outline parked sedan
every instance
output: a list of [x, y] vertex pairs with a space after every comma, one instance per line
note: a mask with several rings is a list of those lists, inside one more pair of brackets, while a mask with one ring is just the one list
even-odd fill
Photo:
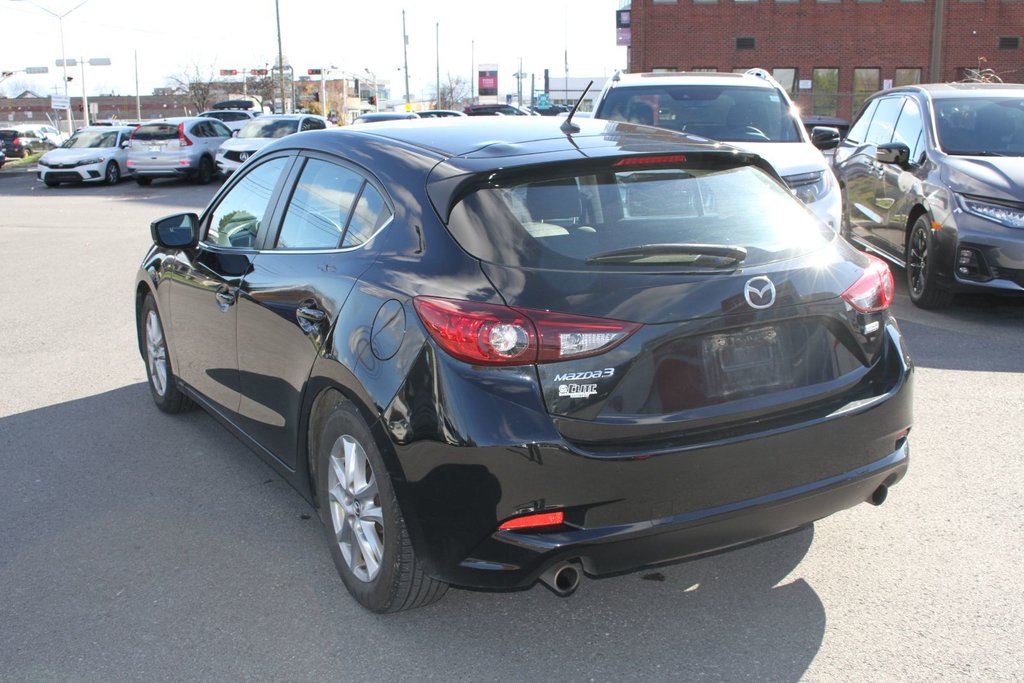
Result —
[[399, 120], [405, 120], [418, 119], [419, 115], [414, 112], [370, 112], [361, 115], [353, 121], [354, 124], [388, 122]]
[[128, 139], [135, 129], [131, 127], [96, 126], [81, 129], [59, 148], [46, 153], [39, 159], [37, 167], [37, 178], [52, 188], [63, 182], [102, 182], [109, 185], [117, 184], [127, 171], [127, 151]]
[[328, 122], [321, 116], [296, 114], [294, 115], [266, 115], [253, 120], [243, 126], [235, 136], [223, 142], [217, 150], [216, 163], [220, 172], [227, 175], [233, 172], [247, 159], [273, 140], [298, 132], [309, 130], [319, 130], [328, 127]]
[[149, 185], [153, 179], [165, 177], [190, 178], [201, 184], [209, 183], [216, 173], [215, 158], [218, 147], [231, 136], [231, 132], [221, 121], [206, 117], [186, 117], [150, 121], [139, 126], [131, 137], [128, 152], [127, 165], [138, 185]]
[[958, 83], [907, 86], [878, 93], [866, 102], [835, 156], [834, 166], [843, 191], [843, 232], [852, 240], [905, 268], [910, 298], [920, 308], [938, 308], [948, 305], [957, 290], [1024, 293], [1024, 85]]
[[489, 118], [356, 125], [286, 137], [265, 147], [230, 179], [203, 214], [177, 214], [151, 224], [155, 244], [143, 259], [135, 289], [138, 341], [157, 408], [175, 414], [195, 402], [213, 414], [317, 506], [336, 568], [354, 599], [373, 611], [390, 612], [431, 603], [451, 585], [510, 590], [542, 581], [561, 595], [571, 593], [583, 574], [598, 576], [717, 551], [784, 532], [867, 500], [879, 504], [908, 468], [912, 367], [889, 309], [894, 285], [886, 263], [854, 249], [794, 198], [767, 162], [752, 153], [628, 123], [578, 119], [571, 135], [549, 117]]
[[0, 141], [5, 147], [7, 156], [14, 158], [23, 158], [28, 156], [33, 151], [30, 147], [26, 146], [27, 141], [23, 141], [20, 136], [20, 132], [14, 129], [0, 129]]

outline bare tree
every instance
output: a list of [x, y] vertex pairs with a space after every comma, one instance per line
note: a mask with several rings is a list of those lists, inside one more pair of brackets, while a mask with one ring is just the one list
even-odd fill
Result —
[[204, 75], [205, 70], [196, 63], [192, 63], [190, 66], [183, 68], [181, 72], [168, 77], [169, 82], [184, 94], [195, 108], [197, 113], [210, 108], [212, 102], [223, 94], [219, 86], [214, 79], [213, 68], [209, 66], [208, 75]]
[[469, 85], [461, 76], [453, 77], [450, 73], [446, 75], [446, 80], [441, 82], [439, 91], [436, 95], [436, 108], [441, 109], [461, 109], [470, 98]]

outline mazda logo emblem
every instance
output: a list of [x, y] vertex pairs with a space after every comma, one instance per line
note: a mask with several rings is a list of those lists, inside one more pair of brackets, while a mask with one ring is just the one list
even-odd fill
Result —
[[776, 295], [776, 291], [775, 286], [769, 278], [764, 276], [759, 276], [750, 279], [746, 283], [743, 291], [746, 302], [754, 309], [765, 309], [770, 307], [775, 303]]

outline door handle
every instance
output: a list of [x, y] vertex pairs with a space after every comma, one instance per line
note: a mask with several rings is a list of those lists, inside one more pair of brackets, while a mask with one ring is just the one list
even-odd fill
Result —
[[326, 313], [312, 304], [313, 305], [301, 306], [296, 310], [296, 319], [301, 329], [308, 334], [317, 333], [319, 324], [326, 320]]
[[218, 305], [222, 311], [226, 311], [228, 307], [232, 306], [235, 302], [235, 294], [230, 289], [223, 287], [216, 291], [215, 295]]

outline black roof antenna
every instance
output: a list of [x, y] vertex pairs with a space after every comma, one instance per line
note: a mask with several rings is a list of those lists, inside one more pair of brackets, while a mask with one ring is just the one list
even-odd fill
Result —
[[567, 135], [574, 133], [580, 132], [580, 127], [573, 123], [572, 119], [582, 103], [594, 83], [591, 79], [581, 96], [569, 113], [567, 117], [560, 126], [560, 130]]

